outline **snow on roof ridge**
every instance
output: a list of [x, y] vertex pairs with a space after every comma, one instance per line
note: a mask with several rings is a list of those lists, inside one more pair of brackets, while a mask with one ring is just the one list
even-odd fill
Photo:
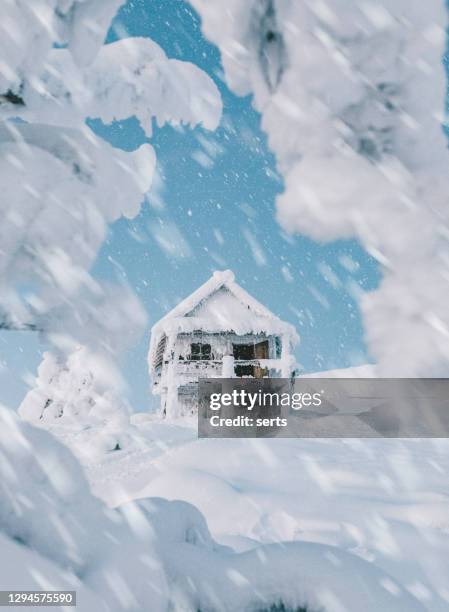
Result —
[[215, 271], [211, 277], [192, 293], [180, 302], [157, 322], [153, 325], [152, 330], [153, 331], [158, 327], [161, 322], [177, 317], [183, 316], [193, 309], [204, 299], [216, 290], [226, 282], [226, 280], [222, 280], [222, 275], [229, 273], [234, 276], [230, 270], [224, 271]]
[[274, 314], [235, 282], [235, 275], [230, 269], [221, 271], [215, 271], [210, 278], [191, 294], [183, 300], [152, 326], [152, 333], [155, 332], [162, 322], [179, 317], [183, 317], [196, 308], [201, 302], [224, 286], [228, 288], [235, 296], [237, 299], [246, 304], [251, 308], [260, 316], [278, 319]]
[[265, 306], [261, 303], [233, 280], [224, 283], [234, 295], [238, 300], [247, 305], [251, 308], [260, 316], [275, 319], [279, 318], [273, 313]]
[[216, 280], [223, 283], [228, 282], [234, 282], [235, 280], [235, 276], [232, 270], [228, 269], [227, 270], [221, 271], [218, 270], [214, 271], [213, 276]]

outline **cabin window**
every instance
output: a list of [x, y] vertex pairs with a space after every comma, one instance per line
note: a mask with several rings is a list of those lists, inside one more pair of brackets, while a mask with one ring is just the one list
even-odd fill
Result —
[[211, 360], [211, 344], [193, 343], [191, 345], [191, 351], [190, 360]]
[[160, 340], [158, 344], [155, 352], [154, 361], [154, 366], [155, 370], [159, 369], [162, 365], [164, 353], [165, 352], [167, 337], [166, 339], [165, 333]]
[[269, 348], [268, 339], [260, 342], [255, 343], [241, 344], [233, 344], [233, 354], [235, 359], [240, 360], [247, 361], [257, 359], [268, 359], [269, 353]]
[[262, 368], [257, 362], [257, 360], [264, 359], [268, 359], [269, 355], [269, 346], [268, 339], [257, 343], [239, 344], [233, 344], [233, 352], [234, 358], [237, 362], [256, 361], [254, 364], [247, 364], [237, 363], [235, 366], [235, 375], [238, 377], [244, 377], [246, 376], [258, 378], [262, 378], [268, 374], [267, 368]]
[[233, 344], [233, 355], [236, 360], [251, 360], [255, 359], [255, 348], [254, 343], [248, 344], [242, 344]]

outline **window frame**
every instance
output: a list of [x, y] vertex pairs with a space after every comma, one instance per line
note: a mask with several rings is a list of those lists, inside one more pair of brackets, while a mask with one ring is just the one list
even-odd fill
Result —
[[190, 360], [195, 361], [208, 361], [212, 359], [212, 348], [210, 343], [196, 342], [192, 342], [190, 345]]

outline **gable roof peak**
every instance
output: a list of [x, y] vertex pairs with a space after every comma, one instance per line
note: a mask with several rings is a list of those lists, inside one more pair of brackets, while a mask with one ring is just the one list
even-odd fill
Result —
[[230, 270], [224, 270], [222, 271], [214, 271], [210, 278], [202, 285], [167, 313], [153, 326], [152, 331], [155, 332], [163, 326], [167, 321], [186, 317], [190, 315], [200, 304], [204, 302], [211, 296], [223, 288], [227, 289], [235, 298], [260, 317], [277, 318], [263, 305], [254, 298], [235, 282], [235, 274]]
[[213, 276], [213, 277], [215, 280], [224, 284], [230, 282], [234, 282], [235, 280], [235, 276], [234, 274], [231, 270], [227, 269], [229, 270], [218, 271], [220, 270], [214, 271]]

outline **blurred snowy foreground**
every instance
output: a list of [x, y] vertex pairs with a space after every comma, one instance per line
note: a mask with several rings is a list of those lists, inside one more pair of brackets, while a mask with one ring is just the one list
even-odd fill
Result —
[[446, 476], [449, 465], [447, 441], [336, 440], [197, 440], [194, 421], [169, 422], [144, 414], [133, 415], [123, 449], [105, 453], [103, 445], [96, 452], [89, 428], [60, 423], [48, 427], [49, 431], [22, 422], [11, 410], [0, 409], [0, 589], [76, 589], [79, 611], [123, 610], [269, 610], [283, 602], [288, 609], [332, 612], [423, 611], [437, 612], [449, 609], [449, 505]]
[[[193, 64], [172, 59], [151, 39], [130, 38], [103, 45], [107, 29], [122, 0], [3, 1], [0, 27], [0, 174], [1, 202], [0, 329], [25, 329], [45, 332], [57, 355], [44, 357], [36, 385], [21, 405], [21, 415], [39, 428], [0, 406], [0, 589], [76, 589], [79, 611], [194, 611], [441, 612], [449, 610], [449, 506], [447, 489], [448, 441], [324, 440], [198, 440], [192, 422], [164, 423], [145, 415], [129, 417], [127, 406], [119, 401], [118, 369], [112, 368], [118, 353], [145, 324], [145, 312], [127, 286], [100, 284], [89, 271], [113, 221], [136, 216], [152, 181], [156, 154], [148, 142], [132, 153], [114, 149], [91, 132], [85, 119], [96, 118], [106, 124], [135, 117], [149, 138], [153, 123], [217, 128], [223, 105], [215, 82]], [[220, 48], [226, 82], [237, 95], [252, 95], [286, 186], [277, 199], [277, 216], [284, 228], [322, 241], [353, 237], [383, 266], [380, 288], [360, 298], [368, 348], [384, 376], [448, 376], [449, 290], [447, 141], [440, 127], [446, 84], [441, 58], [446, 48], [446, 5], [440, 0], [425, 3], [391, 0], [374, 3], [334, 0], [332, 11], [323, 2], [191, 1], [202, 17], [203, 33]]]

